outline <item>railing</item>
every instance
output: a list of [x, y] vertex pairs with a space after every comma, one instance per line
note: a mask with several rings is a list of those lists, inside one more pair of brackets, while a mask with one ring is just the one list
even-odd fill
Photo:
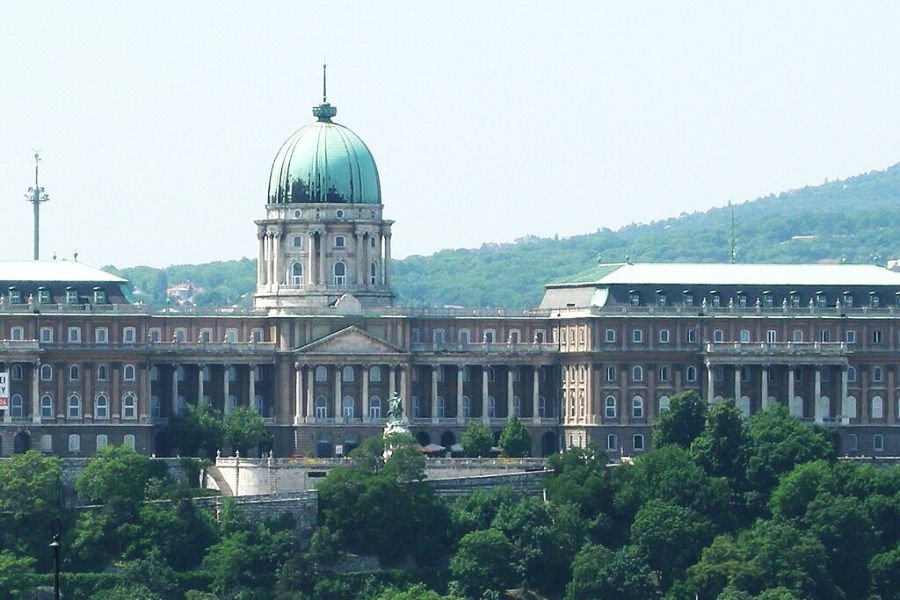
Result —
[[0, 340], [0, 351], [7, 352], [32, 352], [40, 350], [40, 344], [35, 340]]
[[541, 312], [548, 312], [550, 317], [569, 318], [586, 316], [631, 315], [674, 315], [703, 316], [726, 316], [732, 314], [742, 316], [754, 315], [775, 316], [781, 315], [800, 316], [889, 316], [897, 313], [899, 307], [894, 306], [878, 307], [831, 307], [808, 306], [803, 307], [787, 306], [770, 307], [756, 306], [718, 306], [704, 305], [685, 306], [681, 305], [653, 306], [635, 306], [624, 304], [618, 304], [600, 307], [596, 306], [582, 307], [564, 307], [551, 309]]
[[433, 352], [479, 354], [535, 354], [556, 352], [558, 348], [557, 344], [542, 342], [526, 343], [522, 342], [514, 343], [461, 343], [434, 342], [430, 343], [411, 343], [411, 352]]
[[811, 355], [822, 356], [842, 356], [848, 354], [849, 346], [843, 342], [830, 343], [826, 342], [799, 342], [747, 343], [738, 342], [724, 343], [708, 342], [705, 346], [706, 355], [747, 356], [789, 356], [798, 355], [807, 356]]

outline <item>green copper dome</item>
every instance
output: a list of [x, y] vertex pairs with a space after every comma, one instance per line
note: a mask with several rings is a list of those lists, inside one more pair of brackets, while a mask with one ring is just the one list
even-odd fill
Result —
[[308, 203], [381, 204], [380, 180], [373, 156], [361, 139], [349, 129], [330, 120], [336, 113], [336, 108], [325, 101], [312, 110], [318, 120], [298, 130], [286, 140], [276, 155], [271, 170], [268, 194], [269, 204]]

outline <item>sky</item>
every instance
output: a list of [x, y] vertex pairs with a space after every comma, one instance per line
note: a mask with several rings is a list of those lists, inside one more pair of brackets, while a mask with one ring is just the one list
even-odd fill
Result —
[[900, 160], [900, 3], [893, 1], [606, 2], [602, 1], [263, 1], [250, 3], [159, 0], [152, 2], [16, 1], [0, 3], [0, 261], [32, 258], [32, 208], [24, 195], [34, 183], [34, 150], [41, 149], [40, 182], [51, 199], [41, 206], [41, 259], [73, 257], [92, 266], [164, 266], [256, 257], [256, 219], [264, 218], [269, 171], [276, 152], [291, 133], [312, 121], [311, 108], [321, 100], [321, 64], [328, 63], [328, 100], [339, 109], [335, 120], [356, 132], [373, 152], [380, 173], [386, 218], [394, 219], [392, 249], [395, 258], [530, 236], [563, 237], [661, 219], [889, 167]]

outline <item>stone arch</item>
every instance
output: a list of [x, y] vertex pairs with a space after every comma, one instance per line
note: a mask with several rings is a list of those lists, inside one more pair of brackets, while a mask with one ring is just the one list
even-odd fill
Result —
[[415, 437], [418, 444], [423, 447], [428, 446], [431, 442], [431, 438], [429, 434], [425, 431], [419, 431]]
[[558, 450], [557, 436], [552, 432], [549, 431], [544, 433], [541, 439], [541, 448], [542, 456], [546, 457], [559, 451]]
[[20, 431], [13, 437], [13, 454], [21, 454], [26, 452], [31, 449], [31, 435], [26, 431]]
[[445, 447], [449, 451], [451, 447], [457, 442], [456, 437], [454, 433], [450, 431], [445, 431], [440, 438], [440, 445]]

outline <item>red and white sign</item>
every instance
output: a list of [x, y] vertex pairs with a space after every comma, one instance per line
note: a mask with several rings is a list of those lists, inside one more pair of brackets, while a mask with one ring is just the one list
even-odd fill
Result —
[[0, 410], [9, 410], [10, 397], [9, 386], [9, 372], [0, 372]]

